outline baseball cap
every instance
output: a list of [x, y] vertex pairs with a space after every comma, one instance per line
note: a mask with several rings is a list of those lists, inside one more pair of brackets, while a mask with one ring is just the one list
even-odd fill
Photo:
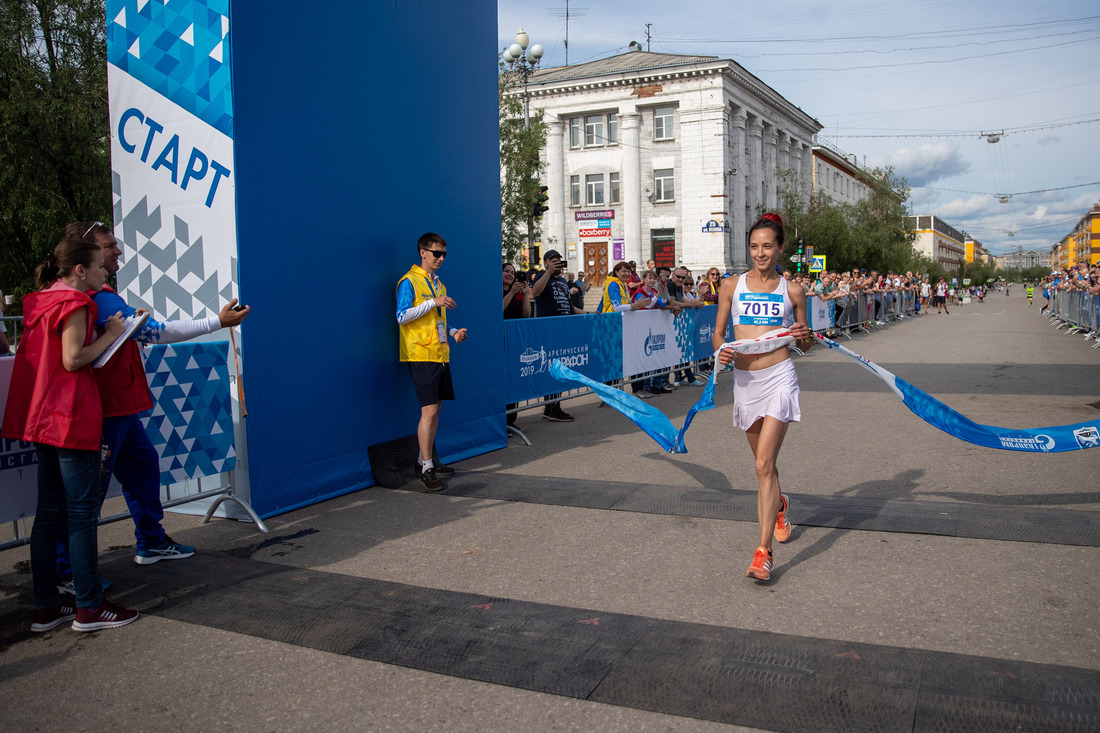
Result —
[[554, 250], [548, 250], [543, 256], [544, 262], [553, 259], [562, 259], [561, 255], [558, 251]]

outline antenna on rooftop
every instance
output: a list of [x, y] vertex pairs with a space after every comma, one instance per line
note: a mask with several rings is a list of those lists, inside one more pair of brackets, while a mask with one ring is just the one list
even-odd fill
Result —
[[564, 11], [559, 9], [553, 8], [548, 9], [553, 17], [565, 18], [565, 38], [564, 42], [565, 54], [565, 65], [569, 66], [568, 53], [569, 21], [570, 17], [583, 17], [587, 12], [587, 8], [575, 8], [570, 9], [570, 0], [565, 0], [565, 6]]

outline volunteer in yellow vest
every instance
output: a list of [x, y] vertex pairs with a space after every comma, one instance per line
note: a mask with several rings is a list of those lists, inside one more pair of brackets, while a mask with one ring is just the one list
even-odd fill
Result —
[[615, 264], [611, 274], [606, 278], [601, 306], [601, 313], [626, 311], [646, 308], [650, 304], [650, 299], [643, 299], [632, 303], [628, 288], [628, 283], [632, 274], [631, 266], [626, 261]]
[[441, 491], [444, 487], [438, 476], [453, 474], [453, 468], [434, 462], [434, 444], [441, 401], [455, 399], [449, 364], [448, 333], [457, 343], [466, 339], [466, 328], [447, 328], [446, 310], [456, 308], [455, 300], [447, 296], [446, 288], [436, 274], [447, 254], [447, 243], [440, 235], [429, 232], [418, 239], [419, 265], [413, 265], [397, 284], [396, 295], [400, 341], [399, 348], [400, 360], [407, 363], [421, 409], [418, 431], [420, 480], [426, 491]]

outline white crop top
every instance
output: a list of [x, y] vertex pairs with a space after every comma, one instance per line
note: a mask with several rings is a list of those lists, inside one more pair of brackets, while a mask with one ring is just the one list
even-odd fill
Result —
[[787, 280], [781, 276], [779, 284], [774, 292], [751, 292], [745, 285], [746, 274], [738, 278], [735, 291], [732, 313], [735, 325], [753, 325], [787, 327], [793, 325], [793, 305], [788, 293]]

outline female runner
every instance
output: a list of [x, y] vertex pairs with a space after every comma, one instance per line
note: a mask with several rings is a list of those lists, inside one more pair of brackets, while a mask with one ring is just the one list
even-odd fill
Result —
[[[790, 538], [792, 526], [787, 518], [789, 499], [781, 493], [776, 460], [790, 421], [800, 421], [799, 386], [788, 347], [784, 346], [771, 352], [760, 354], [739, 354], [730, 349], [722, 349], [717, 360], [724, 365], [734, 364], [734, 423], [744, 430], [754, 456], [758, 483], [758, 518], [760, 525], [760, 541], [746, 575], [761, 580], [769, 580], [773, 563], [772, 539], [783, 542]], [[775, 270], [786, 236], [779, 214], [766, 213], [750, 228], [749, 251], [753, 267], [745, 274], [728, 278], [721, 285], [713, 342], [715, 349], [721, 348], [729, 321], [733, 317], [734, 339], [755, 338], [779, 327], [788, 327], [804, 352], [814, 342], [809, 328], [805, 294], [801, 288], [792, 286]]]

